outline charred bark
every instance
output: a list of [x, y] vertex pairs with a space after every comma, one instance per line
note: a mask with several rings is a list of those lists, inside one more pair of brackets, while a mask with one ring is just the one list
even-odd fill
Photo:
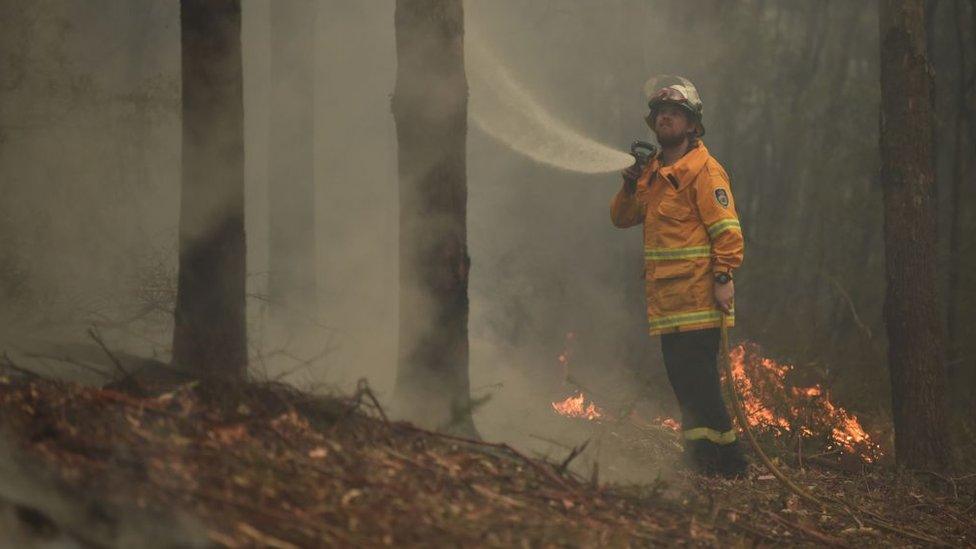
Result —
[[173, 363], [203, 377], [226, 380], [242, 378], [246, 374], [243, 108], [241, 42], [241, 8], [239, 0], [181, 0], [182, 100], [182, 189], [180, 211], [178, 284], [173, 347]]
[[936, 239], [937, 233], [934, 196], [932, 78], [926, 54], [923, 4], [921, 0], [883, 0], [880, 4], [881, 76], [882, 106], [880, 136], [884, 206], [884, 225], [887, 283], [884, 312], [889, 345], [888, 357], [892, 390], [892, 406], [895, 428], [896, 461], [903, 467], [938, 471], [947, 469], [949, 442], [946, 419], [946, 376], [944, 364], [944, 337], [938, 297], [936, 267], [937, 256]]
[[397, 128], [400, 217], [399, 254], [400, 284], [399, 313], [399, 353], [395, 396], [404, 415], [435, 428], [473, 434], [468, 367], [468, 280], [469, 260], [466, 241], [466, 132], [468, 92], [463, 59], [463, 12], [461, 0], [397, 0], [395, 14], [396, 43], [398, 66], [392, 108]]
[[314, 43], [315, 3], [310, 0], [280, 0], [271, 3], [271, 81], [269, 179], [269, 247], [270, 263], [268, 284], [272, 315], [288, 329], [313, 314], [316, 302], [315, 203], [313, 171], [314, 121]]

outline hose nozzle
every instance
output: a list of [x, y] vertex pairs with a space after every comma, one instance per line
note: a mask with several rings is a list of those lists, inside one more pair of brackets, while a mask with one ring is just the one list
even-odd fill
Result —
[[657, 154], [657, 148], [652, 144], [645, 141], [638, 141], [640, 140], [632, 142], [630, 149], [631, 154], [634, 156], [636, 164], [642, 168], [647, 164], [647, 162]]

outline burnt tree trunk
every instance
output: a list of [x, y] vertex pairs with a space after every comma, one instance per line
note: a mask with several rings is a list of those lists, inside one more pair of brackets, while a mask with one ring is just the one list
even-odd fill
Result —
[[203, 377], [226, 380], [243, 378], [246, 372], [243, 108], [241, 41], [241, 8], [239, 0], [181, 0], [182, 104], [182, 189], [180, 209], [178, 285], [173, 348], [173, 363]]
[[473, 434], [468, 369], [468, 281], [469, 261], [466, 242], [466, 128], [468, 94], [463, 55], [463, 12], [461, 0], [397, 0], [395, 11], [396, 48], [398, 65], [392, 107], [397, 129], [400, 216], [399, 223], [399, 350], [396, 387], [396, 402], [404, 415], [424, 424], [443, 430]]
[[308, 319], [314, 313], [316, 301], [316, 267], [314, 210], [315, 194], [313, 174], [314, 118], [314, 41], [315, 5], [312, 0], [276, 0], [271, 6], [271, 84], [269, 174], [269, 247], [270, 263], [268, 285], [272, 316], [286, 328], [294, 328], [297, 322]]
[[949, 444], [946, 420], [946, 376], [944, 366], [944, 338], [938, 301], [934, 171], [932, 154], [933, 126], [931, 72], [926, 56], [923, 5], [922, 0], [882, 0], [880, 4], [881, 76], [882, 106], [880, 134], [887, 286], [884, 311], [889, 347], [889, 365], [892, 388], [892, 406], [895, 428], [896, 461], [902, 467], [939, 471], [947, 469]]

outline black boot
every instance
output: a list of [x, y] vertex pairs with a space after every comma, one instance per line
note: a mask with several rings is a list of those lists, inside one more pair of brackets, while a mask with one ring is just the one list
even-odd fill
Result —
[[713, 476], [718, 474], [720, 466], [720, 457], [719, 450], [717, 445], [707, 440], [691, 440], [685, 442], [685, 449], [686, 459], [690, 468], [697, 473], [706, 476]]
[[719, 476], [727, 478], [741, 478], [746, 475], [748, 463], [737, 440], [730, 444], [720, 445], [707, 440], [686, 441], [685, 448], [688, 464], [696, 473], [707, 476]]
[[728, 478], [742, 478], [746, 476], [748, 466], [748, 462], [745, 457], [738, 441], [718, 447], [718, 466], [717, 473], [722, 476]]

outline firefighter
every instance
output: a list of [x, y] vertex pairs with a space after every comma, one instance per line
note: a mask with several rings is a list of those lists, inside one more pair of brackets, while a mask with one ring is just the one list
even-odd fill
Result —
[[661, 150], [644, 166], [634, 165], [622, 172], [623, 186], [611, 201], [611, 220], [619, 229], [643, 224], [645, 292], [650, 335], [661, 335], [661, 347], [667, 374], [681, 410], [685, 451], [693, 468], [704, 474], [734, 477], [745, 473], [746, 464], [722, 396], [717, 364], [722, 316], [730, 327], [734, 322], [734, 271], [743, 260], [744, 243], [727, 173], [710, 154], [701, 139], [705, 132], [702, 120], [702, 104], [694, 85], [680, 77], [678, 83], [654, 90], [648, 96], [649, 114], [644, 119], [656, 135]]

